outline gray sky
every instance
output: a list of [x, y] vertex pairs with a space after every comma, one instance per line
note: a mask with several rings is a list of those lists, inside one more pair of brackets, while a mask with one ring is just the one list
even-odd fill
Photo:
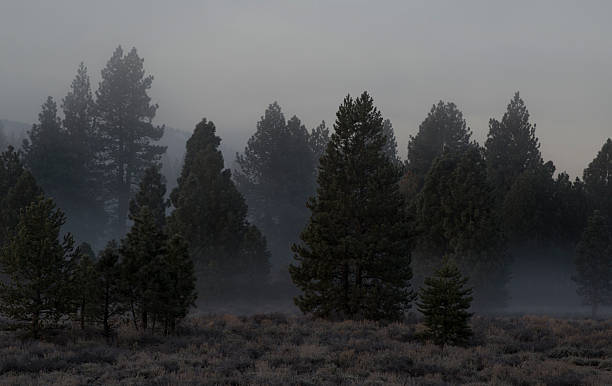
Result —
[[409, 135], [414, 134], [433, 103], [440, 99], [456, 102], [480, 142], [486, 137], [489, 117], [500, 118], [514, 92], [519, 89], [530, 111], [545, 157], [574, 176], [582, 171], [608, 136], [612, 136], [612, 123], [609, 115], [612, 99], [612, 2], [608, 1], [305, 1], [168, 1], [0, 0], [0, 118], [33, 122], [46, 95], [63, 98], [81, 60], [88, 65], [95, 89], [100, 71], [118, 44], [128, 49], [136, 45], [148, 71], [156, 77], [151, 95], [160, 106], [156, 122], [190, 131], [204, 115], [215, 122], [223, 139], [235, 148], [242, 147], [268, 104], [278, 99], [287, 117], [296, 114], [311, 128], [324, 118], [331, 126], [338, 105], [347, 93], [356, 94], [368, 89], [385, 116], [393, 122], [403, 156]]

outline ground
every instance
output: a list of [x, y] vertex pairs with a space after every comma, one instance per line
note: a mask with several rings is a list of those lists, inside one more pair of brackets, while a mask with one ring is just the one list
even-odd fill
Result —
[[80, 331], [77, 326], [47, 332], [41, 341], [24, 339], [21, 332], [8, 323], [0, 324], [0, 384], [60, 384], [149, 385], [200, 384], [323, 385], [327, 384], [418, 385], [468, 384], [473, 385], [599, 385], [612, 384], [612, 320], [594, 321], [583, 319], [556, 319], [539, 316], [505, 317], [473, 317], [472, 324], [475, 334], [468, 348], [440, 347], [421, 341], [419, 337], [424, 327], [415, 319], [385, 325], [372, 322], [329, 322], [302, 316], [288, 316], [281, 313], [240, 317], [231, 315], [190, 317], [182, 324], [179, 335], [167, 337], [137, 332], [127, 325], [119, 328], [115, 337], [107, 342], [96, 330]]

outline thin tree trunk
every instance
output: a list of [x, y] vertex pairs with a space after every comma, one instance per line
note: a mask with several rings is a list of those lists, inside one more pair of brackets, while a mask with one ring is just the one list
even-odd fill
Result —
[[84, 330], [85, 326], [85, 298], [83, 295], [81, 300], [80, 315], [80, 321], [81, 329]]
[[109, 292], [108, 283], [105, 288], [105, 298], [104, 309], [103, 322], [104, 332], [107, 337], [110, 333], [110, 328], [108, 320], [109, 318]]
[[147, 311], [142, 311], [141, 318], [142, 316], [142, 324], [143, 330], [147, 331], [146, 330], [148, 326], [148, 323], [147, 316], [148, 318]]
[[135, 313], [134, 305], [133, 300], [130, 300], [130, 305], [133, 318], [134, 325], [136, 330], [138, 330], [138, 325]]

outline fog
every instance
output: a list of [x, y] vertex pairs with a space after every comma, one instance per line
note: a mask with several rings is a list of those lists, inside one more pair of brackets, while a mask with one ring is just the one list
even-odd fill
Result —
[[500, 117], [513, 91], [520, 90], [538, 127], [544, 159], [553, 159], [559, 170], [566, 170], [573, 176], [579, 175], [609, 132], [608, 113], [612, 87], [609, 70], [612, 66], [612, 26], [609, 22], [612, 4], [605, 1], [526, 1], [504, 2], [472, 1], [396, 1], [378, 2], [356, 1], [257, 1], [180, 1], [58, 1], [4, 0], [0, 6], [0, 119], [34, 123], [45, 95], [64, 96], [80, 61], [88, 65], [94, 89], [99, 79], [99, 72], [116, 46], [137, 47], [148, 72], [155, 76], [151, 96], [160, 106], [155, 122], [190, 131], [203, 115], [215, 122], [226, 145], [240, 150], [266, 106], [277, 99], [285, 111], [295, 113], [311, 128], [323, 119], [333, 123], [335, 110], [344, 95], [369, 90], [395, 127], [400, 153], [404, 155], [409, 135], [413, 134], [433, 103], [440, 99], [454, 101], [464, 113], [478, 140], [485, 139], [489, 117]]
[[[235, 153], [241, 152], [267, 107], [278, 100], [287, 119], [296, 113], [309, 130], [325, 120], [330, 128], [339, 105], [346, 94], [357, 95], [367, 89], [393, 126], [401, 158], [406, 159], [407, 145], [433, 104], [440, 100], [456, 103], [480, 144], [487, 138], [489, 118], [501, 119], [514, 92], [519, 90], [536, 125], [543, 158], [554, 162], [557, 172], [566, 171], [572, 178], [579, 176], [611, 133], [609, 113], [612, 96], [612, 23], [612, 3], [605, 1], [525, 1], [503, 2], [477, 1], [256, 1], [80, 1], [4, 0], [0, 5], [0, 115], [9, 141], [18, 146], [37, 117], [48, 94], [59, 102], [66, 95], [80, 61], [87, 65], [93, 91], [97, 89], [101, 70], [117, 46], [137, 48], [147, 73], [155, 77], [149, 96], [160, 106], [153, 123], [167, 126], [161, 143], [169, 147], [162, 160], [169, 191], [176, 187], [187, 139], [203, 116], [216, 123], [226, 167], [235, 169]], [[551, 253], [551, 258], [525, 259], [512, 268], [507, 312], [541, 312], [566, 314], [583, 310], [572, 280], [573, 257]], [[295, 293], [283, 263], [273, 266], [273, 273], [283, 272], [275, 299], [283, 311], [296, 312], [289, 298]], [[255, 306], [238, 304], [221, 311], [244, 313], [275, 310], [266, 301]]]

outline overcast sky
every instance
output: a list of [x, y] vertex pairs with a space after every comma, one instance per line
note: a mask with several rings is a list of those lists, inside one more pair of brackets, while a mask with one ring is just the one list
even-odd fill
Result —
[[190, 131], [202, 116], [214, 120], [223, 139], [236, 149], [243, 146], [269, 102], [279, 101], [287, 118], [295, 113], [311, 128], [323, 119], [332, 124], [335, 112], [344, 95], [369, 91], [384, 114], [394, 123], [402, 156], [408, 140], [437, 99], [456, 102], [480, 142], [486, 137], [489, 117], [500, 118], [514, 92], [519, 89], [536, 124], [545, 158], [554, 160], [559, 170], [567, 170], [574, 176], [580, 173], [608, 136], [612, 136], [612, 40], [612, 1], [305, 1], [110, 1], [56, 1], [0, 0], [0, 118], [34, 123], [45, 95], [63, 98], [81, 60], [88, 66], [95, 89], [100, 72], [116, 46], [136, 47], [145, 61], [146, 70], [156, 77], [150, 94], [160, 106], [156, 122]]

